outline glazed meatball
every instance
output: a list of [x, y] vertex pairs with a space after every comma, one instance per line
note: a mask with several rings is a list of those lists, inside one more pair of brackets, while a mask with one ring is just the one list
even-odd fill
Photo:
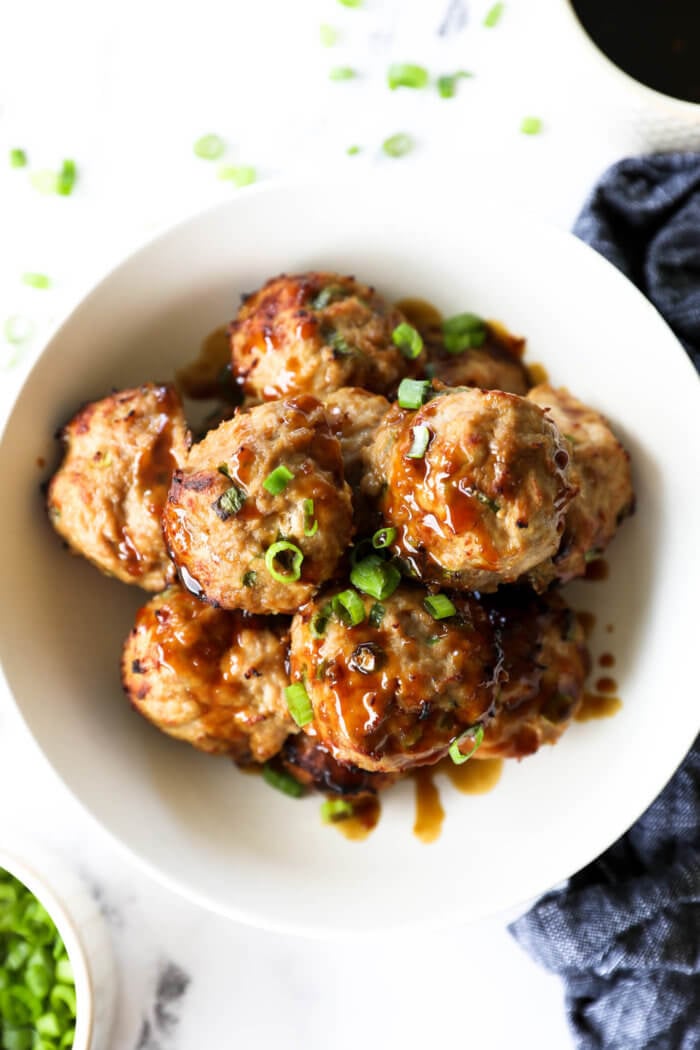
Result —
[[434, 762], [446, 754], [452, 742], [470, 727], [488, 718], [496, 699], [501, 657], [492, 625], [480, 605], [467, 596], [453, 596], [455, 615], [437, 621], [425, 606], [426, 590], [404, 584], [380, 604], [364, 596], [365, 621], [348, 628], [337, 615], [337, 589], [330, 589], [303, 608], [292, 621], [290, 654], [292, 678], [304, 682], [313, 707], [314, 720], [304, 729], [339, 761], [368, 771], [391, 773]]
[[59, 434], [65, 446], [64, 460], [48, 486], [47, 508], [52, 525], [75, 553], [83, 555], [106, 574], [151, 591], [161, 590], [174, 576], [174, 569], [168, 557], [159, 520], [174, 470], [185, 461], [189, 438], [180, 400], [173, 386], [146, 384], [138, 388], [125, 390], [84, 406]]
[[268, 282], [258, 291], [246, 299], [230, 329], [233, 370], [246, 395], [261, 400], [271, 400], [297, 393], [324, 394], [345, 386], [361, 386], [378, 393], [388, 393], [411, 370], [412, 364], [392, 342], [392, 332], [403, 320], [401, 313], [369, 287], [339, 274], [312, 272], [296, 276], [283, 275]]
[[530, 390], [528, 399], [546, 409], [567, 441], [572, 459], [573, 477], [579, 492], [566, 510], [563, 536], [558, 550], [553, 557], [534, 570], [530, 579], [538, 589], [544, 588], [553, 580], [566, 581], [585, 573], [587, 563], [601, 554], [613, 537], [620, 523], [633, 510], [634, 502], [629, 455], [614, 435], [602, 416], [576, 399], [564, 388], [554, 389], [545, 383]]
[[573, 612], [558, 595], [536, 596], [526, 588], [507, 588], [485, 602], [492, 624], [498, 633], [503, 654], [503, 676], [495, 717], [486, 725], [483, 741], [474, 758], [520, 758], [533, 753], [543, 744], [554, 744], [569, 725], [579, 706], [590, 663], [582, 628]]
[[343, 764], [334, 759], [330, 752], [314, 738], [303, 732], [287, 737], [279, 758], [283, 766], [295, 779], [304, 785], [332, 796], [341, 796], [347, 798], [363, 798], [372, 795], [395, 782], [397, 776], [392, 774], [372, 773], [352, 765]]
[[210, 603], [229, 609], [241, 608], [253, 613], [292, 613], [311, 597], [320, 584], [331, 577], [352, 536], [351, 493], [344, 479], [340, 444], [330, 430], [322, 404], [307, 394], [255, 407], [225, 422], [192, 448], [183, 468], [175, 473], [163, 517], [167, 543], [185, 586]]
[[358, 487], [366, 468], [363, 454], [373, 440], [380, 423], [390, 408], [389, 402], [383, 397], [359, 388], [342, 388], [322, 398], [332, 432], [337, 436], [340, 442], [346, 479], [353, 490]]
[[151, 600], [137, 615], [136, 623], [126, 641], [122, 658], [122, 679], [124, 688], [134, 707], [162, 731], [209, 753], [228, 753], [239, 761], [263, 762], [279, 752], [287, 735], [297, 730], [288, 713], [284, 691], [286, 681], [287, 621], [280, 623], [273, 618], [260, 618], [243, 613], [213, 609], [176, 585]]
[[393, 548], [412, 574], [430, 583], [461, 589], [488, 591], [513, 580], [557, 551], [564, 524], [564, 509], [574, 493], [570, 480], [567, 444], [545, 412], [532, 402], [504, 392], [472, 389], [440, 392], [417, 411], [403, 410], [396, 404], [384, 418], [368, 455], [370, 467], [362, 488], [376, 498], [387, 525], [397, 529]]

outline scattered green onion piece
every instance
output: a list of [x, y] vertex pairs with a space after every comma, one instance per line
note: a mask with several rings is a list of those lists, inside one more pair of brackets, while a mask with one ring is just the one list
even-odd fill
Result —
[[376, 531], [372, 537], [372, 544], [373, 548], [378, 550], [390, 547], [396, 538], [397, 530], [393, 527], [385, 527]]
[[335, 28], [327, 24], [321, 24], [319, 28], [319, 35], [321, 46], [330, 48], [336, 45], [338, 37], [338, 34]]
[[254, 587], [256, 583], [257, 579], [257, 572], [253, 570], [249, 570], [243, 575], [242, 580], [242, 585], [247, 588]]
[[351, 582], [359, 590], [380, 601], [392, 595], [400, 583], [401, 576], [399, 570], [393, 565], [385, 561], [375, 554], [371, 554], [355, 565], [352, 569], [350, 575]]
[[294, 477], [294, 473], [288, 469], [285, 465], [281, 465], [276, 468], [267, 476], [263, 482], [263, 488], [272, 495], [279, 495], [285, 490], [289, 483]]
[[70, 1050], [73, 1046], [75, 1038], [75, 1028], [71, 1027], [64, 1033], [59, 1044], [60, 1050]]
[[385, 154], [393, 158], [398, 158], [404, 156], [412, 150], [414, 145], [413, 139], [407, 133], [398, 133], [384, 140], [382, 147]]
[[224, 154], [226, 146], [224, 141], [218, 134], [206, 134], [197, 139], [193, 147], [194, 152], [197, 157], [207, 160], [214, 160], [218, 159]]
[[[24, 975], [25, 983], [31, 992], [40, 998], [44, 998], [48, 993], [54, 981], [54, 969], [51, 960], [44, 951], [38, 948], [29, 959], [25, 968]], [[56, 980], [60, 979], [56, 973]]]
[[316, 639], [320, 639], [325, 635], [329, 621], [330, 621], [333, 611], [331, 603], [326, 603], [319, 611], [312, 616], [310, 623], [310, 629], [312, 637]]
[[31, 185], [40, 192], [47, 195], [57, 192], [58, 180], [59, 176], [55, 172], [48, 170], [39, 170], [32, 173], [30, 177]]
[[485, 17], [483, 22], [484, 26], [491, 28], [495, 27], [500, 20], [504, 10], [504, 3], [500, 2], [497, 2], [490, 8]]
[[363, 601], [356, 592], [351, 589], [348, 589], [334, 596], [332, 600], [332, 607], [334, 612], [345, 626], [356, 626], [364, 621], [365, 617], [365, 610]]
[[[26, 940], [15, 937], [10, 940], [4, 963], [5, 967], [10, 971], [16, 972], [23, 968], [31, 952], [31, 946]], [[21, 918], [17, 916], [18, 920]]]
[[[271, 576], [278, 582], [287, 584], [297, 581], [301, 575], [301, 568], [304, 558], [303, 552], [294, 544], [283, 539], [271, 545], [265, 553], [265, 565]], [[290, 569], [285, 572], [280, 572], [274, 563], [278, 557], [287, 552], [291, 552], [292, 557]]]
[[4, 1025], [2, 1029], [2, 1044], [3, 1050], [34, 1050], [35, 1045], [34, 1038], [31, 1029], [24, 1027], [16, 1027], [12, 1025]]
[[487, 333], [485, 324], [482, 318], [469, 312], [457, 315], [442, 322], [442, 330], [445, 349], [450, 353], [460, 353], [471, 348], [478, 348], [485, 342]]
[[520, 129], [523, 134], [530, 135], [537, 135], [542, 129], [542, 121], [539, 117], [529, 116], [522, 119]]
[[60, 984], [56, 984], [52, 989], [49, 996], [49, 1001], [53, 1010], [60, 1016], [66, 1012], [75, 1019], [77, 1006], [75, 989], [71, 986]]
[[384, 606], [379, 602], [375, 602], [371, 607], [368, 620], [370, 626], [374, 628], [379, 628], [384, 618], [386, 610]]
[[362, 6], [363, 0], [337, 0], [341, 5], [348, 8], [358, 8]]
[[437, 81], [437, 90], [441, 98], [453, 98], [456, 94], [458, 80], [471, 78], [473, 75], [470, 71], [460, 70], [453, 74], [445, 75], [440, 76]]
[[39, 1035], [51, 1039], [57, 1039], [61, 1037], [63, 1029], [58, 1017], [55, 1012], [48, 1012], [37, 1019], [34, 1026]]
[[361, 146], [353, 144], [347, 148], [346, 152], [348, 156], [355, 156], [361, 152]]
[[426, 380], [416, 380], [405, 378], [401, 382], [398, 389], [398, 403], [401, 408], [410, 409], [417, 409], [421, 407], [425, 401], [428, 392], [430, 388], [430, 382]]
[[[349, 293], [343, 286], [330, 284], [323, 287], [314, 298], [311, 303], [312, 310], [322, 310], [335, 301], [346, 297]], [[333, 332], [331, 336], [337, 333]]]
[[[35, 1020], [42, 1014], [42, 1006], [41, 999], [33, 993], [29, 989], [18, 984], [14, 984], [0, 991], [0, 1017], [11, 1025], [25, 1025]], [[51, 995], [57, 989], [64, 986], [55, 986], [52, 990]]]
[[327, 799], [322, 803], [320, 811], [323, 823], [333, 823], [350, 817], [354, 814], [353, 804], [344, 799]]
[[257, 178], [257, 173], [254, 167], [247, 165], [224, 165], [219, 169], [218, 174], [219, 179], [233, 183], [236, 188], [242, 188], [255, 182]]
[[446, 595], [441, 593], [427, 596], [424, 600], [424, 605], [426, 609], [435, 620], [441, 620], [453, 616], [457, 611], [455, 606], [452, 602]]
[[307, 537], [312, 537], [317, 533], [319, 525], [317, 520], [314, 516], [314, 500], [311, 498], [303, 500], [304, 524], [304, 535]]
[[227, 464], [222, 462], [218, 466], [216, 470], [229, 480], [233, 481], [234, 480], [230, 472], [229, 468]]
[[424, 425], [419, 425], [412, 428], [413, 439], [410, 447], [406, 454], [407, 458], [418, 459], [423, 458], [430, 442], [430, 431], [428, 427]]
[[[471, 758], [481, 745], [484, 737], [484, 731], [482, 725], [478, 725], [469, 729], [458, 738], [450, 745], [448, 753], [452, 761], [457, 765], [461, 765]], [[472, 741], [472, 747], [466, 754], [461, 751], [460, 746], [467, 741]]]
[[77, 179], [77, 168], [75, 162], [69, 158], [63, 161], [61, 171], [57, 174], [56, 191], [59, 195], [67, 196], [71, 194]]
[[498, 503], [489, 497], [483, 492], [477, 489], [474, 493], [478, 501], [486, 506], [495, 513], [498, 513], [500, 508]]
[[333, 81], [345, 81], [357, 78], [356, 70], [348, 66], [339, 66], [332, 68], [329, 72], [329, 79]]
[[51, 285], [51, 281], [48, 276], [40, 273], [31, 272], [27, 272], [22, 275], [22, 280], [24, 284], [36, 289], [48, 289]]
[[9, 151], [9, 162], [11, 167], [16, 168], [22, 168], [27, 166], [28, 160], [26, 152], [23, 149], [15, 148]]
[[221, 520], [225, 521], [239, 513], [246, 501], [247, 495], [242, 489], [235, 485], [231, 485], [224, 493], [222, 493], [214, 503], [214, 509]]
[[293, 798], [300, 798], [304, 793], [304, 787], [293, 776], [285, 771], [276, 769], [269, 764], [265, 764], [263, 768], [263, 780], [270, 786]]
[[56, 962], [55, 972], [56, 980], [61, 983], [70, 984], [74, 984], [75, 982], [72, 966], [68, 957], [64, 957]]
[[314, 715], [311, 701], [304, 685], [302, 682], [295, 682], [285, 688], [285, 695], [289, 712], [296, 725], [301, 728], [313, 721]]
[[34, 329], [32, 322], [25, 318], [19, 315], [12, 315], [5, 320], [3, 328], [4, 337], [7, 342], [15, 346], [19, 346], [28, 341], [32, 336]]
[[395, 346], [399, 348], [406, 359], [412, 360], [418, 357], [423, 349], [423, 340], [419, 332], [411, 325], [405, 322], [401, 322], [392, 332], [392, 340]]
[[407, 63], [394, 63], [388, 68], [387, 78], [388, 86], [392, 91], [400, 87], [405, 87], [413, 89], [419, 89], [423, 88], [427, 85], [429, 78], [428, 70], [423, 67], [415, 64]]

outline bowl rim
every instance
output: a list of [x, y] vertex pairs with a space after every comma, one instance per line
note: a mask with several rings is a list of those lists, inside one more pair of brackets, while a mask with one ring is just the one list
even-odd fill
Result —
[[662, 105], [676, 110], [678, 115], [683, 115], [700, 122], [700, 104], [659, 91], [638, 80], [615, 63], [598, 45], [589, 34], [574, 9], [573, 0], [564, 0], [562, 8], [570, 30], [589, 55], [595, 59], [601, 70], [623, 82], [628, 90], [633, 89], [648, 103], [653, 103], [657, 106]]
[[47, 911], [54, 922], [68, 954], [75, 980], [76, 998], [76, 1020], [73, 1050], [88, 1050], [92, 1042], [94, 1027], [94, 987], [89, 962], [77, 924], [61, 898], [60, 891], [54, 889], [50, 879], [43, 874], [37, 861], [23, 856], [13, 850], [0, 847], [0, 867], [16, 878], [28, 889]]

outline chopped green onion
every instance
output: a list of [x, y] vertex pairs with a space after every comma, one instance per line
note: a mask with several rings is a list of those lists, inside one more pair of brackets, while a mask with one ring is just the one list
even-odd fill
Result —
[[312, 310], [322, 310], [335, 301], [347, 297], [349, 293], [343, 286], [330, 284], [323, 287], [314, 298], [311, 303]]
[[19, 315], [12, 315], [5, 320], [3, 329], [5, 340], [9, 343], [15, 346], [21, 345], [30, 339], [34, 331], [34, 327], [31, 321]]
[[410, 409], [417, 409], [421, 407], [425, 401], [428, 392], [430, 388], [430, 382], [426, 380], [416, 380], [405, 378], [401, 382], [398, 389], [398, 403], [401, 408]]
[[348, 66], [340, 66], [332, 68], [329, 72], [329, 79], [333, 81], [344, 81], [353, 79], [357, 77], [357, 73], [356, 70]]
[[410, 449], [405, 453], [408, 458], [418, 459], [423, 458], [430, 442], [431, 433], [428, 427], [424, 425], [419, 425], [412, 428], [413, 439]]
[[335, 614], [346, 626], [355, 626], [364, 621], [365, 617], [365, 610], [363, 601], [356, 592], [351, 589], [348, 589], [334, 596], [332, 600], [332, 607]]
[[362, 6], [363, 0], [337, 0], [341, 5], [350, 8], [358, 8]]
[[485, 324], [482, 318], [469, 312], [457, 315], [442, 322], [442, 330], [445, 349], [450, 353], [460, 353], [471, 348], [478, 348], [485, 342], [487, 333]]
[[370, 554], [352, 568], [350, 575], [351, 581], [357, 589], [380, 601], [392, 595], [400, 583], [401, 576], [400, 571], [392, 564], [385, 561], [376, 554]]
[[58, 174], [49, 170], [39, 170], [31, 174], [30, 179], [31, 185], [40, 192], [46, 194], [52, 194], [57, 191], [58, 181]]
[[388, 68], [387, 78], [388, 86], [392, 91], [400, 87], [405, 87], [413, 89], [419, 89], [423, 88], [427, 85], [429, 78], [428, 70], [423, 67], [415, 64], [407, 63], [394, 63]]
[[476, 489], [474, 493], [478, 501], [486, 506], [495, 513], [498, 513], [500, 508], [498, 503], [489, 497], [483, 492]]
[[313, 537], [318, 530], [319, 525], [317, 520], [314, 516], [314, 500], [310, 498], [303, 500], [304, 524], [304, 535], [307, 537]]
[[27, 166], [28, 160], [26, 152], [23, 149], [15, 148], [9, 151], [9, 162], [11, 167], [16, 168], [22, 168]]
[[255, 586], [257, 579], [257, 572], [253, 570], [249, 570], [243, 575], [242, 580], [242, 585], [245, 587], [250, 588]]
[[[473, 756], [483, 742], [484, 732], [482, 725], [477, 725], [470, 728], [453, 742], [449, 748], [449, 755], [455, 765], [461, 765]], [[472, 743], [472, 747], [466, 754], [461, 751], [461, 745], [468, 741]]]
[[247, 497], [246, 493], [236, 485], [232, 485], [223, 493], [218, 498], [214, 503], [213, 507], [218, 517], [223, 521], [225, 521], [239, 513], [246, 501]]
[[220, 473], [229, 480], [233, 481], [234, 479], [227, 464], [223, 462], [218, 465], [217, 470]]
[[500, 2], [497, 2], [490, 8], [485, 17], [483, 22], [484, 26], [491, 28], [496, 26], [500, 20], [504, 10], [504, 3]]
[[385, 608], [380, 602], [375, 602], [371, 607], [368, 620], [370, 626], [376, 629], [380, 627], [386, 612]]
[[313, 720], [314, 716], [312, 704], [303, 682], [295, 682], [285, 688], [285, 695], [290, 715], [298, 727], [302, 728]]
[[319, 28], [319, 36], [321, 45], [325, 47], [332, 47], [337, 43], [338, 35], [337, 31], [331, 26], [327, 24], [322, 24]]
[[372, 546], [376, 549], [383, 549], [389, 547], [395, 540], [397, 532], [396, 528], [390, 527], [385, 527], [376, 531], [372, 537]]
[[294, 473], [288, 469], [285, 465], [281, 465], [276, 468], [267, 476], [263, 482], [263, 488], [269, 493], [273, 495], [279, 495], [284, 491], [289, 483], [294, 477]]
[[77, 170], [75, 162], [69, 158], [63, 161], [61, 171], [57, 174], [56, 191], [59, 195], [67, 196], [71, 194], [77, 178]]
[[412, 150], [414, 145], [413, 139], [407, 133], [398, 133], [384, 140], [382, 147], [385, 154], [393, 158], [398, 158], [404, 156]]
[[459, 79], [471, 78], [473, 75], [470, 71], [460, 70], [453, 74], [440, 76], [437, 81], [437, 87], [439, 95], [443, 98], [451, 98], [456, 95], [457, 83]]
[[352, 145], [347, 148], [346, 152], [348, 156], [353, 156], [359, 154], [361, 151], [361, 147], [357, 145]]
[[[288, 541], [282, 540], [271, 545], [265, 553], [265, 564], [271, 576], [278, 582], [287, 584], [297, 581], [301, 575], [301, 568], [304, 558], [303, 552], [294, 544]], [[291, 564], [285, 572], [280, 572], [277, 568], [275, 562], [281, 555], [285, 555], [287, 551], [291, 553]]]
[[49, 1001], [53, 1010], [59, 1014], [67, 1012], [71, 1017], [75, 1018], [77, 1006], [75, 989], [70, 986], [59, 984], [55, 984], [49, 996]]
[[350, 817], [354, 814], [353, 804], [344, 799], [327, 799], [322, 803], [320, 811], [323, 823], [333, 823]]
[[453, 616], [457, 611], [455, 606], [452, 602], [446, 595], [441, 593], [427, 596], [424, 600], [424, 605], [426, 609], [435, 620], [441, 620]]
[[257, 177], [257, 173], [254, 167], [247, 165], [225, 165], [220, 168], [218, 172], [219, 179], [232, 182], [236, 188], [242, 188], [255, 182]]
[[410, 324], [404, 322], [395, 327], [392, 333], [392, 340], [395, 346], [399, 348], [406, 359], [412, 360], [418, 357], [423, 349], [423, 340], [419, 332]]
[[51, 280], [47, 275], [33, 272], [27, 272], [22, 275], [22, 280], [24, 284], [36, 289], [48, 289], [51, 285]]
[[270, 786], [293, 798], [300, 798], [304, 793], [304, 787], [290, 774], [285, 771], [276, 769], [268, 763], [263, 766], [263, 780]]
[[540, 118], [531, 116], [523, 118], [520, 126], [520, 130], [523, 134], [532, 135], [538, 134], [542, 128], [542, 122]]
[[59, 1039], [62, 1034], [63, 1029], [58, 1017], [55, 1012], [50, 1012], [43, 1015], [36, 1020], [34, 1026], [39, 1035], [51, 1039]]
[[310, 623], [310, 629], [312, 637], [316, 639], [322, 638], [325, 634], [327, 627], [333, 612], [332, 604], [328, 602], [317, 612], [312, 617]]
[[218, 134], [206, 134], [197, 139], [193, 147], [194, 152], [197, 157], [207, 160], [214, 160], [218, 159], [224, 154], [226, 147], [224, 140]]

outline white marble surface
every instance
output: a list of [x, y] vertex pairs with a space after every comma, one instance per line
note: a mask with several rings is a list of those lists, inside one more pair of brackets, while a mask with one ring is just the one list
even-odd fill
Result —
[[[346, 9], [334, 0], [168, 3], [159, 0], [36, 0], [32, 5], [5, 4], [0, 15], [0, 320], [17, 313], [32, 319], [35, 335], [19, 353], [0, 338], [0, 411], [3, 419], [47, 332], [104, 270], [161, 226], [237, 191], [216, 178], [217, 167], [193, 156], [192, 142], [209, 130], [227, 138], [229, 162], [254, 164], [262, 179], [294, 172], [393, 164], [397, 177], [417, 164], [426, 171], [426, 194], [435, 191], [441, 171], [458, 167], [464, 172], [465, 194], [494, 194], [569, 227], [594, 179], [611, 161], [645, 145], [643, 131], [624, 123], [624, 99], [606, 91], [574, 53], [561, 0], [507, 0], [502, 21], [494, 30], [481, 25], [491, 0], [367, 0], [361, 10]], [[113, 1050], [195, 1050], [247, 1044], [342, 1050], [356, 1045], [416, 1048], [466, 1040], [488, 1048], [525, 1047], [556, 1050], [570, 1046], [558, 981], [541, 972], [512, 942], [501, 919], [400, 943], [319, 944], [261, 932], [220, 920], [181, 900], [143, 875], [64, 790], [21, 727], [8, 697], [0, 694], [0, 842], [9, 844], [17, 828], [64, 856], [98, 893], [113, 932], [121, 976]], [[475, 77], [460, 82], [456, 99], [442, 100], [434, 90], [388, 92], [384, 73], [390, 60], [421, 62], [436, 74], [469, 68]], [[71, 198], [41, 196], [29, 184], [26, 171], [10, 170], [3, 158], [10, 147], [26, 148], [33, 168], [56, 167], [65, 156], [77, 159], [80, 184]], [[379, 148], [384, 137], [405, 130], [417, 140], [413, 155], [390, 161]], [[24, 271], [48, 273], [54, 282], [48, 292], [26, 288], [19, 279]], [[326, 73], [334, 65], [353, 65], [361, 75], [353, 82], [331, 83]], [[531, 138], [518, 132], [523, 115], [542, 117], [543, 134]], [[321, 22], [338, 28], [338, 46], [326, 50], [318, 43]], [[172, 992], [157, 1003], [157, 984], [166, 980]], [[358, 157], [345, 156], [351, 143], [363, 147]], [[11, 616], [12, 595], [5, 595], [4, 616]]]

